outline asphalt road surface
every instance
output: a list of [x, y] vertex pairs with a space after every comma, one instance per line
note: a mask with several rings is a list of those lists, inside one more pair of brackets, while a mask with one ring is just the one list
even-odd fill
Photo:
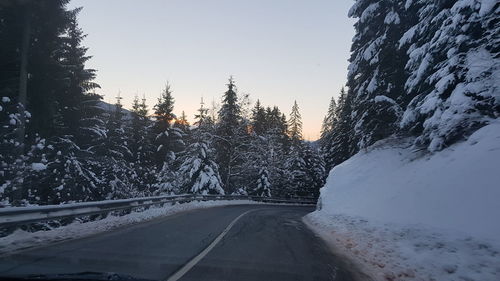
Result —
[[0, 261], [0, 276], [11, 276], [31, 274], [53, 274], [87, 272], [114, 272], [140, 278], [155, 280], [273, 280], [330, 280], [345, 281], [352, 280], [351, 275], [337, 263], [324, 243], [302, 223], [302, 216], [314, 210], [310, 207], [257, 205], [242, 205], [219, 207], [189, 211], [81, 239], [62, 242], [2, 257]]

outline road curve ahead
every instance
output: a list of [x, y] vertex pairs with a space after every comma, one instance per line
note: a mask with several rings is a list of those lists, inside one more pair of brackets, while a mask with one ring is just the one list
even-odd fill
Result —
[[61, 274], [83, 272], [114, 272], [140, 278], [155, 280], [272, 280], [330, 280], [345, 281], [352, 280], [348, 272], [336, 264], [326, 245], [303, 224], [301, 218], [309, 212], [313, 211], [312, 207], [257, 205], [238, 205], [196, 210], [186, 212], [82, 239], [63, 242], [7, 256], [0, 259], [0, 276], [10, 276], [32, 274]]

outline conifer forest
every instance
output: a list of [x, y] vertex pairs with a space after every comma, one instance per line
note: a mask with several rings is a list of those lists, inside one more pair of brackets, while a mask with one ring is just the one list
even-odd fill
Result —
[[415, 136], [415, 148], [430, 152], [438, 151], [460, 140], [499, 116], [500, 110], [498, 81], [499, 25], [494, 6], [487, 8], [470, 5], [469, 1], [356, 1], [349, 14], [356, 21], [346, 87], [339, 90], [338, 98], [332, 98], [322, 126], [321, 138], [314, 142], [303, 140], [300, 105], [295, 102], [288, 117], [279, 108], [258, 100], [251, 103], [248, 94], [239, 94], [236, 79], [228, 75], [227, 90], [220, 94], [220, 106], [210, 106], [201, 102], [193, 124], [189, 124], [185, 115], [176, 116], [174, 81], [164, 81], [165, 86], [158, 100], [149, 100], [137, 95], [132, 105], [123, 105], [119, 96], [114, 104], [105, 103], [96, 91], [100, 86], [94, 81], [98, 70], [86, 68], [86, 62], [91, 58], [82, 42], [86, 35], [77, 23], [81, 8], [68, 9], [68, 0], [15, 1], [7, 0], [0, 5], [0, 92], [1, 99], [0, 196], [3, 205], [51, 204], [139, 197], [167, 194], [244, 194], [281, 197], [318, 197], [329, 170], [379, 140], [394, 136]]
[[91, 201], [175, 194], [243, 194], [291, 198], [296, 196], [317, 197], [325, 179], [324, 163], [316, 145], [303, 140], [300, 108], [296, 103], [289, 118], [277, 107], [264, 105], [259, 101], [250, 106], [248, 95], [238, 93], [236, 80], [228, 76], [226, 93], [221, 93], [221, 104], [216, 109], [201, 102], [193, 124], [188, 123], [185, 115], [175, 116], [175, 94], [167, 81], [158, 101], [149, 101], [137, 96], [127, 111], [118, 96], [115, 104], [105, 103], [95, 90], [101, 87], [94, 81], [97, 70], [86, 68], [85, 63], [91, 58], [82, 44], [85, 33], [78, 25], [79, 9], [67, 9], [68, 0], [45, 1], [6, 1], [0, 5], [0, 42], [9, 42], [0, 46], [1, 145], [0, 150], [0, 198], [3, 206], [16, 206]]

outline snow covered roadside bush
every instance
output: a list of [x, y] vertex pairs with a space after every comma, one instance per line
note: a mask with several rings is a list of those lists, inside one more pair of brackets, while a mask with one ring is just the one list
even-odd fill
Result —
[[219, 206], [250, 204], [259, 204], [258, 202], [243, 200], [235, 200], [233, 201], [212, 201], [192, 202], [161, 207], [152, 208], [139, 212], [135, 212], [122, 216], [115, 216], [111, 215], [101, 220], [82, 223], [75, 221], [74, 223], [61, 227], [45, 231], [29, 232], [18, 230], [8, 236], [0, 238], [0, 254], [7, 253], [26, 248], [43, 245], [58, 241], [70, 239], [80, 238], [94, 234], [111, 230], [120, 227], [146, 221], [161, 217], [170, 215], [189, 210]]
[[326, 184], [321, 191], [321, 209], [307, 216], [304, 220], [328, 242], [339, 255], [343, 255], [359, 265], [362, 270], [376, 280], [474, 280], [489, 281], [498, 280], [500, 276], [500, 225], [498, 218], [500, 211], [500, 172], [500, 122], [495, 121], [472, 134], [467, 141], [453, 145], [436, 154], [422, 154], [411, 149], [412, 140], [395, 142], [390, 140], [379, 142], [332, 169]]

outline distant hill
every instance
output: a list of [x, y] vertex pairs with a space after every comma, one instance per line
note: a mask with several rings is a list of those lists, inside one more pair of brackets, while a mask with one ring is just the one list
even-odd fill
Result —
[[[97, 104], [106, 111], [110, 113], [114, 112], [116, 109], [116, 105], [107, 103], [108, 102], [101, 101]], [[124, 108], [121, 109], [121, 110], [123, 114], [123, 120], [131, 120], [132, 118], [132, 113], [131, 111]]]

